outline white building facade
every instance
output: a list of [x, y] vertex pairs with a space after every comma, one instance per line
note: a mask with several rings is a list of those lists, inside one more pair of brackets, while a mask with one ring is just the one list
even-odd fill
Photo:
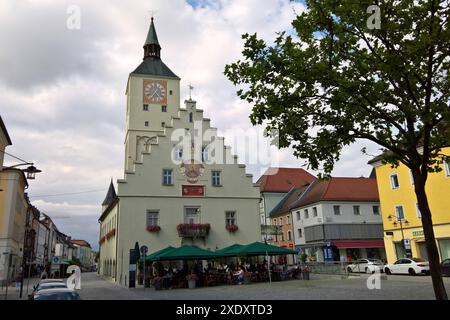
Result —
[[149, 254], [169, 246], [193, 245], [212, 250], [222, 248], [236, 243], [245, 244], [260, 240], [259, 205], [260, 201], [259, 188], [252, 181], [252, 175], [245, 173], [245, 165], [239, 164], [236, 156], [231, 154], [231, 149], [224, 144], [224, 139], [218, 136], [216, 128], [211, 127], [210, 120], [203, 117], [203, 112], [192, 99], [186, 100], [184, 108], [180, 108], [180, 80], [160, 59], [160, 47], [152, 21], [144, 49], [144, 61], [129, 77], [126, 94], [127, 98], [125, 150], [125, 177], [118, 181], [117, 196], [112, 183], [103, 205], [103, 211], [100, 220], [100, 249], [99, 274], [110, 277], [120, 284], [126, 285], [129, 269], [129, 251], [134, 248], [136, 242], [149, 248]]
[[361, 258], [373, 258], [382, 259], [386, 258], [384, 247], [380, 208], [375, 179], [361, 178], [332, 178], [327, 181], [315, 181], [292, 206], [292, 215], [295, 246], [301, 252], [306, 254], [310, 260], [319, 262], [330, 261], [350, 261]]

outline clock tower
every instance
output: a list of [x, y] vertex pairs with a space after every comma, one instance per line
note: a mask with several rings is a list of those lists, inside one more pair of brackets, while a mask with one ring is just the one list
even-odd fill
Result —
[[161, 59], [161, 47], [159, 43], [153, 19], [152, 17], [146, 40], [144, 46], [144, 55], [142, 63], [129, 75], [126, 92], [127, 99], [126, 122], [125, 155], [125, 171], [130, 170], [135, 162], [141, 162], [142, 154], [148, 152], [150, 144], [154, 142], [157, 136], [163, 134], [165, 125], [170, 123], [172, 117], [177, 117], [180, 106], [179, 104], [180, 98], [180, 78], [171, 71], [164, 63]]

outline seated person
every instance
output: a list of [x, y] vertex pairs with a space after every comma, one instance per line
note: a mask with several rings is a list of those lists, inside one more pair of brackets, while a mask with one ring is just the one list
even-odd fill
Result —
[[235, 273], [234, 274], [236, 281], [240, 284], [242, 284], [244, 281], [244, 272], [242, 268], [243, 267], [239, 267], [238, 271]]

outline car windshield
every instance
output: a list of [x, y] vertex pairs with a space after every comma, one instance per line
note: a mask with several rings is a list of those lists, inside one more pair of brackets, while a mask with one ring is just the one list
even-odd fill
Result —
[[426, 262], [426, 260], [419, 258], [414, 258], [410, 259], [413, 260], [415, 262]]
[[67, 287], [66, 284], [62, 283], [44, 283], [46, 284], [42, 284], [37, 288], [37, 292], [38, 291], [45, 289], [60, 288], [65, 288]]
[[78, 293], [72, 292], [65, 292], [63, 293], [57, 293], [45, 294], [37, 295], [35, 298], [35, 300], [80, 300]]
[[375, 264], [382, 264], [382, 261], [378, 259], [368, 259], [369, 261]]

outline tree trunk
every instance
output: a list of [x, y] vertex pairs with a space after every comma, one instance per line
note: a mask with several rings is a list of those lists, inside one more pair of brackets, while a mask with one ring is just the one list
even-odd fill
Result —
[[431, 276], [436, 299], [439, 300], [448, 300], [446, 290], [441, 275], [439, 255], [434, 233], [432, 218], [425, 190], [425, 186], [427, 177], [422, 175], [419, 168], [413, 171], [414, 185], [422, 222], [426, 245]]

